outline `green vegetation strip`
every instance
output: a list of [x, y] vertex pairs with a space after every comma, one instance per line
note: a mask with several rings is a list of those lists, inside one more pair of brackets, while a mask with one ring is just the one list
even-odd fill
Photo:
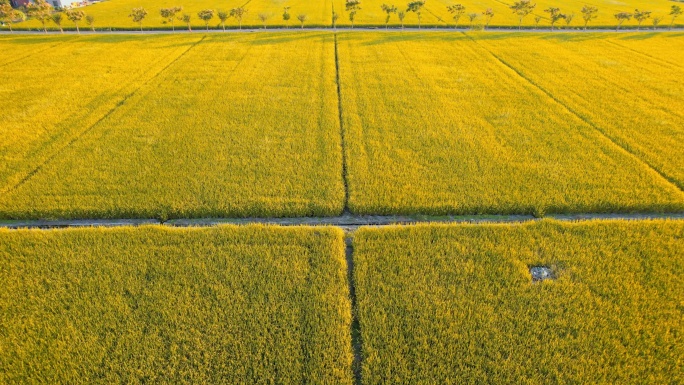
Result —
[[[665, 221], [624, 222], [609, 221], [572, 224], [545, 221], [521, 225], [430, 225], [376, 229], [364, 228], [354, 234], [356, 300], [363, 342], [362, 377], [365, 384], [394, 383], [679, 383], [684, 382], [684, 258], [684, 226], [681, 222]], [[529, 270], [530, 266], [549, 266], [558, 279], [533, 283]]]
[[203, 229], [174, 229], [157, 227], [44, 231], [0, 231], [0, 328], [0, 383], [136, 383], [153, 382], [176, 383], [351, 383], [350, 311], [342, 230], [328, 228], [282, 228], [250, 226]]

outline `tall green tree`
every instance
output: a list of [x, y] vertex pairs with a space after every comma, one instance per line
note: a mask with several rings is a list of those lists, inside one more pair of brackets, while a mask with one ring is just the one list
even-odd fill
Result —
[[133, 22], [139, 24], [141, 33], [143, 32], [143, 26], [142, 28], [143, 21], [148, 14], [148, 12], [142, 7], [137, 7], [139, 8], [134, 8], [129, 15]]
[[176, 15], [182, 11], [184, 7], [178, 6], [177, 7], [165, 8], [160, 9], [160, 13], [165, 22], [169, 22], [172, 26], [172, 30], [175, 31], [175, 23]]
[[386, 27], [387, 30], [388, 28], [388, 24], [390, 20], [391, 14], [395, 13], [398, 11], [397, 7], [393, 5], [383, 4], [381, 6], [382, 11], [387, 14], [386, 15], [385, 21]]
[[85, 12], [81, 10], [70, 9], [65, 12], [67, 19], [68, 19], [75, 24], [77, 31], [78, 34], [80, 34], [79, 22], [86, 16]]
[[231, 17], [235, 17], [239, 24], [239, 28], [241, 31], [242, 21], [244, 17], [248, 12], [248, 10], [243, 6], [242, 6], [235, 8], [231, 9], [230, 14]]
[[354, 26], [354, 22], [356, 13], [360, 10], [361, 10], [361, 1], [359, 0], [346, 0], [345, 5], [345, 9], [349, 14], [349, 19], [351, 23], [351, 27], [353, 30]]
[[466, 7], [461, 4], [456, 4], [447, 7], [448, 12], [452, 14], [453, 15], [453, 19], [455, 22], [455, 27], [457, 30], [459, 22], [459, 21], [461, 17], [465, 14], [466, 8]]
[[594, 6], [585, 5], [582, 9], [581, 11], [583, 20], [584, 20], [584, 28], [585, 32], [587, 30], [587, 26], [590, 21], [596, 18], [597, 18], [598, 8]]
[[509, 7], [513, 13], [517, 15], [519, 19], [519, 29], [520, 31], [524, 18], [533, 12], [536, 7], [536, 3], [534, 4], [529, 0], [520, 0], [515, 2]]
[[419, 30], [421, 28], [422, 10], [425, 4], [425, 0], [416, 0], [408, 3], [407, 8], [407, 12], [413, 12], [417, 15], [418, 21], [418, 26]]

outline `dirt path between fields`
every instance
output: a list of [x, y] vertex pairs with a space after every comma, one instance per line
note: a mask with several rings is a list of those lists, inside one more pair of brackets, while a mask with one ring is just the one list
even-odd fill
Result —
[[[243, 225], [258, 224], [288, 226], [333, 226], [342, 228], [349, 231], [353, 231], [363, 226], [370, 226], [377, 227], [384, 226], [435, 223], [447, 224], [452, 223], [518, 223], [536, 221], [543, 219], [528, 215], [481, 215], [459, 216], [411, 216], [387, 215], [389, 216], [344, 214], [336, 217], [303, 217], [281, 218], [196, 218], [174, 219], [163, 221], [156, 219], [88, 219], [62, 220], [0, 220], [0, 228], [13, 229], [31, 228], [36, 229], [45, 229], [91, 227], [117, 227], [128, 226], [161, 225], [176, 227], [209, 227], [223, 225]], [[684, 220], [684, 213], [643, 213], [627, 214], [609, 213], [605, 214], [595, 213], [584, 214], [554, 214], [548, 215], [543, 218], [565, 221], [610, 220], [640, 220], [661, 219]]]

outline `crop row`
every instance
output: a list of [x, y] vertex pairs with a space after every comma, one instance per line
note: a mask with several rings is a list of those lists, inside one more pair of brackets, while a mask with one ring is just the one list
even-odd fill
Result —
[[[361, 383], [584, 383], [681, 383], [684, 348], [681, 300], [684, 296], [684, 264], [682, 260], [684, 225], [676, 221], [562, 223], [548, 221], [521, 225], [438, 225], [359, 229], [353, 237], [353, 275], [359, 328], [352, 333], [352, 312], [342, 230], [332, 228], [232, 227], [181, 229], [162, 227], [52, 230], [0, 230], [0, 382], [5, 383], [352, 383], [352, 334], [361, 353]], [[530, 272], [532, 267], [550, 269], [549, 279], [534, 282]]]

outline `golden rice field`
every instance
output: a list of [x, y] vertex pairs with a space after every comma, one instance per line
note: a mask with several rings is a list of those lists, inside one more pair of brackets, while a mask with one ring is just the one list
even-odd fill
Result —
[[[575, 43], [549, 34], [519, 36], [499, 33], [465, 35], [445, 33], [407, 34], [379, 33], [339, 33], [340, 77], [348, 175], [350, 211], [367, 214], [419, 213], [442, 214], [584, 212], [605, 212], [647, 210], [682, 210], [683, 191], [667, 179], [679, 176], [684, 168], [681, 145], [684, 123], [680, 106], [684, 101], [679, 70], [676, 64], [613, 48], [632, 36], [587, 35]], [[671, 36], [653, 38], [654, 44], [682, 45], [683, 39]], [[683, 50], [672, 49], [673, 60], [681, 60]], [[587, 98], [577, 105], [566, 100]], [[648, 54], [648, 42], [639, 46]], [[527, 72], [537, 77], [528, 80]]]
[[0, 295], [0, 383], [102, 384], [123, 383], [310, 383], [351, 384], [351, 343], [349, 330], [351, 317], [342, 231], [334, 228], [283, 228], [250, 226], [203, 229], [173, 229], [160, 227], [42, 231], [0, 231], [0, 281], [4, 282]]
[[[346, 206], [354, 214], [524, 214], [610, 212], [684, 212], [684, 153], [682, 149], [684, 89], [682, 85], [684, 42], [679, 34], [629, 34], [469, 33], [295, 32], [270, 33], [169, 35], [29, 36], [0, 36], [0, 50], [21, 53], [0, 61], [6, 71], [0, 91], [2, 99], [17, 101], [16, 108], [0, 109], [0, 160], [0, 219], [83, 218], [147, 218], [329, 216], [341, 214]], [[336, 93], [339, 74], [341, 104]]]
[[[361, 229], [354, 234], [355, 282], [360, 332], [362, 337], [362, 380], [364, 384], [501, 383], [531, 384], [542, 383], [640, 383], [659, 384], [684, 382], [684, 301], [684, 226], [679, 222], [658, 221], [638, 222], [596, 222], [569, 224], [545, 221], [541, 223], [518, 225], [443, 225]], [[558, 279], [533, 283], [528, 268], [540, 265], [551, 266]]]
[[[343, 0], [320, 0], [316, 1], [294, 0], [230, 0], [226, 1], [208, 0], [155, 0], [147, 1], [143, 4], [134, 0], [108, 0], [82, 9], [96, 18], [96, 28], [134, 29], [138, 27], [128, 17], [132, 8], [143, 6], [149, 13], [143, 24], [148, 28], [171, 28], [160, 16], [159, 9], [167, 7], [184, 6], [184, 13], [192, 15], [194, 28], [204, 27], [204, 23], [197, 16], [197, 12], [203, 9], [225, 10], [244, 5], [248, 12], [243, 21], [244, 26], [260, 27], [262, 23], [258, 14], [264, 14], [268, 17], [266, 24], [273, 27], [282, 27], [288, 24], [282, 20], [283, 7], [290, 7], [291, 18], [289, 26], [300, 26], [296, 16], [300, 14], [306, 14], [308, 18], [306, 26], [330, 26], [332, 22], [332, 13], [333, 7], [340, 15], [339, 26], [347, 26], [351, 24], [345, 11]], [[480, 13], [490, 7], [495, 13], [490, 26], [507, 27], [518, 26], [518, 19], [509, 8], [513, 1], [485, 0], [427, 0], [422, 15], [421, 25], [435, 27], [454, 27], [455, 22], [446, 7], [457, 3], [466, 6], [466, 13], [458, 23], [462, 26], [470, 24], [466, 15], [470, 13]], [[616, 23], [614, 14], [620, 12], [632, 12], [638, 8], [652, 11], [654, 16], [664, 16], [661, 26], [669, 24], [670, 20], [668, 15], [674, 2], [667, 0], [595, 0], [590, 3], [600, 9], [597, 18], [589, 24], [596, 27], [614, 27]], [[523, 26], [530, 27], [535, 25], [534, 16], [542, 17], [539, 26], [549, 28], [549, 15], [543, 11], [550, 7], [559, 7], [565, 14], [574, 14], [574, 18], [568, 27], [580, 28], [583, 24], [580, 11], [586, 2], [579, 0], [537, 0], [535, 12], [524, 19]], [[401, 2], [389, 0], [362, 0], [361, 9], [356, 16], [355, 25], [385, 26], [385, 15], [380, 7], [384, 3], [395, 5], [401, 10], [405, 10], [408, 1]], [[406, 26], [418, 26], [418, 17], [413, 13], [407, 13], [404, 21]], [[34, 20], [30, 20], [17, 26], [21, 28], [38, 28], [41, 24]], [[400, 23], [395, 13], [390, 20], [390, 25], [399, 27]], [[235, 19], [230, 19], [226, 26], [234, 29], [238, 24]], [[210, 24], [212, 28], [218, 28], [219, 20], [215, 17]], [[624, 23], [625, 27], [636, 26], [637, 22], [633, 20]], [[676, 25], [684, 25], [684, 18], [679, 18]], [[481, 14], [474, 23], [484, 23]], [[651, 19], [643, 24], [651, 27]], [[176, 25], [184, 28], [181, 22], [177, 20]], [[65, 26], [74, 27], [66, 21]]]
[[[280, 34], [269, 35], [108, 37], [102, 36], [73, 40], [69, 37], [0, 39], [0, 49], [13, 49], [31, 41], [56, 43], [56, 47], [16, 62], [3, 88], [3, 99], [27, 100], [25, 108], [1, 110], [0, 120], [13, 122], [2, 127], [0, 161], [0, 218], [48, 218], [256, 216], [322, 216], [340, 213], [344, 205], [344, 186], [342, 178], [342, 154], [335, 77], [333, 35], [324, 33]], [[26, 84], [26, 79], [38, 72], [47, 81]]]

